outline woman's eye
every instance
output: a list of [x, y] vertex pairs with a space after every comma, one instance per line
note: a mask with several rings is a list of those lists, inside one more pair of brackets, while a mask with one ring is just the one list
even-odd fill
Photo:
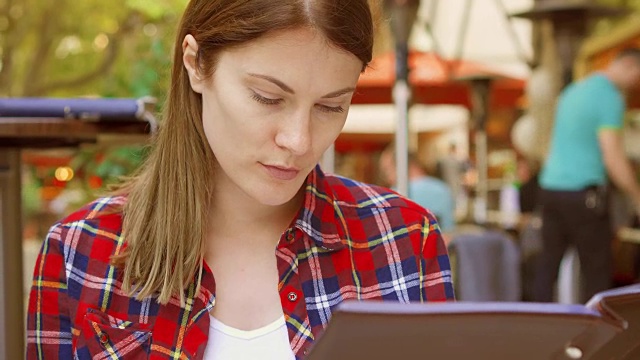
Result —
[[342, 113], [344, 112], [344, 108], [341, 106], [331, 107], [333, 106], [322, 105], [318, 104], [320, 105], [316, 105], [321, 109], [321, 111], [333, 113]]
[[[252, 92], [251, 98], [260, 104], [269, 105], [276, 105], [280, 104], [283, 100], [278, 98], [276, 99], [266, 97], [259, 94], [255, 92]], [[346, 110], [341, 106], [331, 106], [318, 104], [316, 105], [322, 112], [333, 113], [342, 113]]]
[[265, 97], [258, 94], [254, 92], [252, 92], [252, 99], [253, 99], [259, 103], [267, 105], [275, 105], [279, 104], [282, 100], [283, 99], [274, 99]]

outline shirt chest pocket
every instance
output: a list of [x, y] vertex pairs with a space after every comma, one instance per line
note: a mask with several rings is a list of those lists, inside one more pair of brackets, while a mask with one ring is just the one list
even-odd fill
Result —
[[125, 359], [129, 360], [148, 359], [151, 345], [151, 331], [143, 328], [140, 324], [122, 320], [101, 312], [94, 309], [88, 309], [83, 320], [80, 334], [77, 341], [76, 348], [76, 358], [81, 359]]

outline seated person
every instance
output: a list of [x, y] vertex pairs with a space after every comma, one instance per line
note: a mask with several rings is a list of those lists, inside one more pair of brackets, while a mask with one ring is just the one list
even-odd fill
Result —
[[446, 301], [454, 299], [449, 260], [436, 218], [421, 207], [387, 189], [323, 173], [316, 163], [342, 131], [358, 78], [372, 59], [373, 21], [367, 0], [317, 0], [249, 1], [190, 0], [182, 19], [176, 40], [171, 81], [163, 120], [146, 164], [113, 195], [98, 199], [52, 226], [37, 261], [29, 302], [27, 359], [150, 358], [229, 359], [302, 359], [327, 325], [336, 306], [348, 299], [408, 302]]

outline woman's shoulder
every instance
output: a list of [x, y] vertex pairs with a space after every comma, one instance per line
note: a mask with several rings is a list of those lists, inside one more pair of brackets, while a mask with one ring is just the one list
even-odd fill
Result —
[[104, 253], [108, 258], [122, 242], [121, 236], [123, 208], [127, 198], [119, 195], [99, 198], [85, 205], [68, 215], [52, 226], [47, 237], [49, 241], [58, 241], [66, 254], [73, 253], [80, 253], [90, 257], [96, 254], [95, 248], [100, 249], [99, 253]]
[[431, 213], [423, 207], [406, 197], [391, 189], [381, 186], [362, 182], [337, 175], [325, 175], [325, 181], [333, 196], [333, 201], [342, 207], [369, 210], [392, 211], [399, 211], [408, 215], [412, 214], [420, 218], [430, 217]]

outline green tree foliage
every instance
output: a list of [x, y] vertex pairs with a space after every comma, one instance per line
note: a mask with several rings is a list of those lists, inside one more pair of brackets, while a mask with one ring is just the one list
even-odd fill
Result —
[[106, 96], [135, 97], [149, 94], [161, 98], [165, 88], [175, 27], [187, 0], [113, 0], [109, 1], [87, 0], [82, 1], [62, 0], [0, 0], [0, 96]]
[[[0, 97], [134, 97], [153, 96], [161, 107], [167, 87], [174, 35], [179, 18], [188, 0], [81, 0], [0, 0]], [[70, 210], [100, 192], [123, 175], [127, 175], [141, 163], [146, 151], [142, 144], [130, 146], [99, 144], [65, 152], [64, 158], [69, 160], [68, 164], [75, 172], [75, 177], [67, 183], [55, 182], [54, 175], [57, 165], [24, 163], [23, 202], [26, 222], [50, 210], [51, 194], [59, 194], [58, 199], [65, 198]], [[60, 157], [58, 152], [25, 150], [25, 154], [39, 154], [43, 158]]]

